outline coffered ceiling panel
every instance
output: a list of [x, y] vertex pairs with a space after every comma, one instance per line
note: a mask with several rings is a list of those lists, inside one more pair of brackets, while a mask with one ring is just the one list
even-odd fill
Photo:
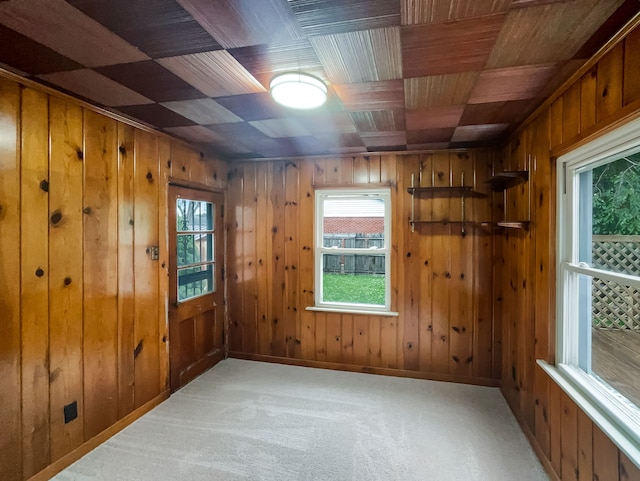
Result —
[[[496, 145], [640, 10], [639, 0], [93, 0], [0, 0], [0, 68], [4, 68], [171, 134], [228, 159], [281, 157], [336, 153], [359, 154], [376, 151], [452, 148]], [[302, 71], [313, 75], [327, 84], [328, 100], [322, 107], [308, 111], [286, 108], [275, 103], [268, 92], [271, 79], [279, 73]]]
[[462, 116], [460, 120], [460, 125], [469, 125], [492, 124], [503, 123], [512, 124], [523, 120], [527, 112], [530, 112], [532, 106], [536, 103], [536, 99], [529, 99], [525, 100], [507, 101], [489, 103], [471, 104], [466, 105]]
[[41, 75], [38, 78], [62, 88], [69, 92], [104, 105], [114, 107], [126, 105], [131, 105], [148, 104], [153, 103], [153, 101], [123, 85], [91, 69], [80, 69]]
[[396, 1], [382, 0], [289, 0], [289, 4], [307, 36], [328, 35], [353, 31], [373, 29], [400, 25], [400, 3]]
[[201, 125], [242, 122], [244, 120], [237, 116], [213, 100], [206, 98], [201, 99], [167, 102], [160, 104], [165, 107]]
[[452, 142], [463, 142], [488, 141], [497, 138], [508, 129], [509, 124], [489, 124], [487, 125], [476, 125], [460, 126], [456, 128], [452, 138]]
[[63, 0], [16, 0], [0, 2], [0, 23], [45, 46], [87, 67], [93, 67], [140, 61], [150, 58], [120, 37]]
[[429, 23], [442, 23], [465, 18], [478, 17], [498, 13], [506, 12], [511, 4], [511, 0], [401, 0], [401, 19], [402, 25], [411, 25]]
[[302, 30], [289, 5], [284, 0], [177, 0], [196, 20], [215, 39], [225, 48], [231, 48], [282, 42], [304, 38]]
[[159, 104], [146, 104], [144, 105], [135, 105], [118, 107], [118, 111], [130, 117], [138, 119], [152, 126], [158, 126], [162, 128], [195, 125], [194, 122], [166, 108]]
[[411, 130], [406, 132], [407, 144], [423, 144], [439, 142], [450, 142], [455, 129], [453, 126], [449, 128], [443, 128], [419, 130]]
[[184, 139], [190, 142], [193, 142], [199, 144], [213, 142], [220, 142], [223, 140], [221, 136], [205, 126], [199, 125], [192, 125], [194, 126], [169, 127], [165, 129], [168, 132]]
[[390, 149], [397, 150], [402, 150], [406, 149], [406, 132], [394, 131], [388, 132], [380, 131], [378, 132], [365, 132], [360, 135], [364, 143], [368, 147], [374, 147], [380, 150], [386, 150]]
[[481, 73], [469, 99], [469, 104], [487, 103], [528, 99], [533, 99], [550, 80], [557, 70], [557, 66], [553, 64], [538, 65], [488, 70]]
[[3, 25], [0, 25], [0, 58], [2, 62], [9, 66], [22, 72], [34, 75], [64, 71], [82, 68], [82, 65], [31, 39]]
[[400, 109], [404, 107], [404, 88], [402, 80], [391, 80], [387, 81], [350, 84], [334, 85], [335, 90], [346, 110], [353, 112], [358, 111]]
[[402, 130], [406, 129], [404, 109], [398, 109], [394, 110], [386, 110], [364, 111], [354, 112], [350, 113], [351, 117], [357, 128], [361, 132], [389, 131]]
[[402, 46], [403, 76], [407, 78], [454, 73], [479, 71], [483, 69], [503, 25], [505, 14], [500, 14], [463, 20], [457, 22], [436, 24], [407, 26], [402, 28]]
[[311, 42], [329, 79], [336, 83], [358, 83], [397, 79], [402, 78], [402, 65], [399, 28], [387, 28], [383, 29], [367, 30], [326, 36], [312, 37]]
[[154, 61], [148, 61], [114, 65], [95, 69], [99, 73], [157, 102], [192, 99], [205, 97], [204, 94]]
[[478, 72], [467, 72], [463, 73], [451, 74], [405, 79], [404, 83], [406, 108], [413, 109], [444, 105], [464, 105], [467, 101], [472, 90], [477, 80], [478, 76]]
[[258, 92], [264, 92], [265, 88], [227, 51], [222, 50], [161, 59], [156, 61], [191, 85], [210, 97], [217, 97]]
[[274, 138], [299, 137], [312, 135], [300, 122], [295, 119], [287, 118], [280, 118], [278, 119], [272, 119], [248, 122], [253, 126], [269, 137]]
[[181, 55], [218, 49], [222, 47], [174, 0], [157, 0], [153, 1], [137, 0], [66, 0], [71, 4], [153, 58]]
[[464, 106], [441, 106], [437, 107], [433, 107], [417, 110], [406, 110], [405, 113], [407, 130], [416, 130], [435, 129], [451, 127], [455, 127], [459, 125], [460, 119], [464, 111]]
[[309, 131], [314, 134], [349, 134], [358, 132], [351, 117], [345, 112], [340, 112], [336, 113], [307, 113], [295, 118], [299, 122]]
[[557, 62], [570, 59], [597, 29], [598, 25], [588, 18], [607, 18], [614, 13], [624, 0], [587, 0], [580, 2], [557, 3], [513, 10], [509, 12], [485, 68], [496, 68]]

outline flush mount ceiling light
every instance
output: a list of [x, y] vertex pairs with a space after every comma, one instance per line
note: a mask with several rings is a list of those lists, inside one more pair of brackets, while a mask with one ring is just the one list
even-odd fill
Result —
[[289, 108], [300, 109], [311, 109], [319, 107], [324, 104], [327, 98], [327, 88], [323, 81], [311, 75], [299, 72], [291, 73], [282, 73], [276, 76], [271, 80], [270, 87], [270, 92], [273, 99], [278, 103]]

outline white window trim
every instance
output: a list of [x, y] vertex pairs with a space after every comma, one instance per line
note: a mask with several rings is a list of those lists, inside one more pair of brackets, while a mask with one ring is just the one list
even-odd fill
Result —
[[[391, 192], [389, 188], [372, 188], [347, 187], [339, 189], [316, 189], [315, 194], [314, 250], [314, 306], [307, 307], [307, 310], [313, 311], [332, 312], [354, 314], [369, 314], [393, 316], [398, 316], [397, 312], [391, 312], [391, 287], [390, 283], [391, 275]], [[385, 233], [384, 247], [370, 252], [385, 256], [385, 306], [331, 302], [322, 302], [323, 271], [322, 266], [322, 255], [339, 252], [346, 254], [363, 254], [363, 249], [339, 249], [323, 247], [323, 198], [334, 195], [355, 196], [367, 194], [379, 195], [385, 200], [384, 228]]]
[[577, 307], [576, 302], [567, 302], [571, 282], [575, 282], [576, 273], [613, 281], [621, 284], [640, 288], [640, 281], [637, 277], [596, 269], [584, 263], [578, 263], [578, 224], [574, 217], [578, 204], [578, 173], [601, 165], [629, 150], [640, 151], [640, 119], [637, 119], [582, 146], [558, 158], [557, 167], [557, 203], [558, 207], [556, 248], [557, 252], [557, 322], [556, 367], [541, 360], [537, 361], [540, 366], [553, 379], [636, 466], [640, 467], [640, 417], [637, 410], [630, 407], [618, 393], [577, 367], [578, 356], [577, 323], [563, 321], [570, 318]]

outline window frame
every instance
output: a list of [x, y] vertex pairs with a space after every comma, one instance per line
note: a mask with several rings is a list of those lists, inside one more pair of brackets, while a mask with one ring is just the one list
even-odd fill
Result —
[[[179, 218], [176, 211], [175, 239], [176, 253], [175, 273], [176, 277], [176, 304], [181, 305], [202, 297], [217, 293], [216, 271], [217, 265], [215, 240], [216, 231], [218, 227], [216, 224], [216, 204], [212, 201], [201, 197], [194, 192], [191, 196], [187, 195], [177, 194], [175, 208], [177, 212], [179, 200], [211, 204], [210, 212], [212, 229], [200, 230], [179, 230], [178, 221]], [[212, 243], [211, 250], [212, 259], [209, 261], [201, 261], [180, 266], [177, 259], [179, 241], [180, 235], [195, 235], [197, 234], [210, 235]], [[180, 299], [180, 271], [197, 267], [205, 267], [211, 266], [212, 289], [210, 291]]]
[[557, 198], [556, 276], [557, 280], [556, 331], [556, 359], [554, 367], [542, 360], [536, 361], [612, 440], [636, 464], [640, 463], [640, 406], [632, 407], [621, 394], [584, 370], [580, 365], [584, 360], [584, 345], [580, 345], [579, 330], [581, 326], [579, 315], [579, 279], [581, 275], [612, 281], [624, 285], [640, 288], [640, 277], [594, 268], [580, 261], [580, 190], [580, 174], [617, 159], [622, 155], [640, 151], [640, 118], [603, 135], [557, 158]]
[[[392, 225], [391, 188], [370, 188], [348, 187], [344, 188], [315, 189], [314, 224], [314, 305], [306, 310], [334, 312], [372, 314], [397, 316], [399, 314], [391, 311], [391, 229]], [[327, 248], [323, 246], [324, 222], [324, 199], [339, 196], [355, 198], [360, 198], [366, 195], [375, 195], [381, 197], [384, 201], [384, 244], [383, 248], [372, 251], [368, 249], [356, 248]], [[368, 253], [385, 256], [385, 305], [380, 305], [334, 302], [323, 301], [323, 254], [338, 254], [336, 253], [362, 255]]]

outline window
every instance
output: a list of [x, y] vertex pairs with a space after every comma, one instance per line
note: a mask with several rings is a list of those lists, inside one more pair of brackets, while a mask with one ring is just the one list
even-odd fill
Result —
[[214, 221], [214, 205], [209, 202], [180, 198], [176, 199], [177, 262], [177, 276], [178, 302], [203, 295], [208, 293], [215, 292], [214, 275], [215, 270]]
[[388, 189], [368, 190], [345, 189], [343, 190], [316, 190], [315, 298], [316, 307], [343, 310], [390, 311], [390, 193]]
[[600, 138], [558, 159], [559, 198], [558, 244], [558, 370], [588, 405], [582, 407], [595, 418], [609, 420], [601, 426], [633, 460], [637, 453], [627, 451], [628, 446], [639, 446], [640, 436], [640, 122], [635, 122]]

